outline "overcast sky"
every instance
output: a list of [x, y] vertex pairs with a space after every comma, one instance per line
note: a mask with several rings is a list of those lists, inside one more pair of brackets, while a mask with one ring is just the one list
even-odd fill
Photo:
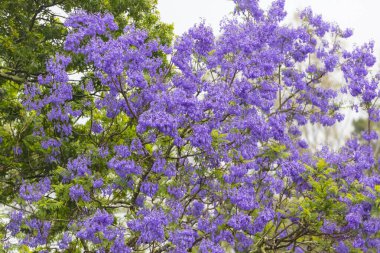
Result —
[[[360, 44], [372, 39], [376, 41], [377, 52], [380, 52], [380, 0], [286, 0], [286, 8], [289, 17], [292, 17], [297, 10], [301, 10], [307, 6], [311, 6], [314, 12], [321, 14], [326, 20], [337, 23], [343, 28], [350, 28], [354, 29], [354, 35], [351, 39], [352, 43]], [[232, 12], [234, 7], [232, 0], [158, 0], [158, 10], [160, 11], [162, 20], [169, 23], [174, 23], [175, 27], [175, 32], [178, 36], [183, 33], [195, 23], [200, 21], [202, 17], [211, 25], [216, 33], [219, 31], [219, 21], [225, 16]], [[267, 6], [273, 1], [267, 0], [261, 0], [262, 6]]]

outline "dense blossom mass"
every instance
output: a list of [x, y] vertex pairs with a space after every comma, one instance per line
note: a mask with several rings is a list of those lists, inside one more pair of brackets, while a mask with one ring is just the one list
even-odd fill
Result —
[[[377, 158], [371, 143], [379, 138], [370, 123], [380, 121], [380, 111], [376, 104], [380, 94], [379, 86], [380, 76], [371, 70], [376, 60], [373, 54], [373, 41], [348, 51], [342, 47], [343, 41], [352, 35], [352, 31], [327, 22], [309, 9], [300, 12], [298, 25], [285, 25], [284, 0], [276, 0], [266, 11], [260, 7], [258, 0], [234, 0], [236, 7], [234, 14], [221, 22], [221, 33], [217, 38], [205, 23], [197, 24], [176, 40], [172, 47], [165, 46], [132, 24], [120, 29], [110, 14], [90, 14], [78, 11], [70, 16], [64, 24], [70, 29], [65, 44], [66, 55], [57, 55], [47, 63], [47, 74], [26, 86], [24, 105], [48, 122], [45, 129], [37, 129], [51, 170], [46, 177], [33, 181], [25, 179], [19, 189], [20, 199], [9, 214], [5, 246], [9, 249], [26, 246], [42, 252], [177, 252], [327, 252], [349, 252], [354, 249], [366, 252], [380, 248], [380, 177]], [[338, 151], [325, 146], [314, 151], [302, 137], [302, 127], [308, 124], [329, 127], [344, 119], [343, 106], [368, 113], [368, 127], [361, 137], [352, 137]], [[84, 58], [83, 76], [80, 81], [70, 81], [70, 63]], [[323, 80], [334, 75], [342, 76], [339, 86], [329, 87]]]

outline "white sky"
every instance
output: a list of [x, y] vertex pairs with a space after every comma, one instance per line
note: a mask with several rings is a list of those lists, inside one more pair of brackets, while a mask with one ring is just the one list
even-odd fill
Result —
[[[376, 41], [376, 48], [380, 49], [380, 0], [286, 0], [286, 8], [289, 19], [294, 15], [297, 10], [301, 10], [308, 6], [312, 7], [314, 13], [321, 14], [325, 20], [339, 24], [343, 28], [350, 28], [354, 29], [354, 34], [351, 40], [353, 43], [360, 44], [368, 41], [372, 39]], [[234, 5], [233, 0], [158, 0], [158, 10], [160, 11], [162, 20], [168, 23], [174, 23], [176, 35], [180, 35], [203, 18], [213, 27], [215, 33], [219, 32], [219, 21], [225, 16], [233, 11]], [[269, 0], [261, 0], [262, 6], [267, 6], [273, 1]], [[375, 51], [380, 52], [380, 50]]]

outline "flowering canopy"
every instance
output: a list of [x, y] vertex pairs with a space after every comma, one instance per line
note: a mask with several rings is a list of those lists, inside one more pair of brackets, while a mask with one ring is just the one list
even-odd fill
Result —
[[[353, 33], [326, 22], [308, 8], [300, 13], [301, 23], [297, 26], [284, 25], [284, 0], [274, 1], [268, 10], [261, 9], [257, 0], [236, 0], [235, 14], [221, 23], [221, 35], [216, 38], [211, 28], [202, 23], [196, 25], [176, 40], [172, 48], [160, 45], [159, 41], [148, 39], [147, 33], [132, 26], [126, 26], [122, 35], [116, 35], [117, 26], [111, 15], [76, 13], [65, 21], [70, 30], [65, 43], [66, 55], [58, 55], [47, 63], [47, 75], [39, 78], [39, 83], [27, 85], [25, 106], [41, 115], [51, 125], [43, 130], [41, 145], [46, 150], [46, 161], [51, 164], [51, 174], [37, 182], [22, 182], [17, 210], [11, 213], [7, 231], [9, 238], [18, 237], [17, 245], [25, 245], [38, 250], [78, 252], [83, 249], [87, 252], [225, 252], [232, 248], [235, 252], [301, 251], [305, 250], [349, 252], [351, 247], [364, 250], [380, 248], [380, 228], [379, 209], [380, 179], [371, 143], [378, 135], [369, 128], [360, 139], [353, 138], [337, 151], [324, 147], [314, 152], [302, 138], [301, 127], [310, 123], [328, 127], [343, 119], [340, 97], [343, 93], [368, 113], [370, 121], [377, 122], [380, 118], [377, 106], [379, 75], [371, 76], [370, 69], [375, 63], [372, 42], [348, 51], [342, 48], [342, 41]], [[70, 56], [83, 57], [88, 66], [81, 82], [71, 82], [67, 70], [71, 61]], [[335, 89], [322, 84], [323, 78], [338, 72], [344, 75], [341, 87]], [[16, 247], [9, 241], [6, 247]]]

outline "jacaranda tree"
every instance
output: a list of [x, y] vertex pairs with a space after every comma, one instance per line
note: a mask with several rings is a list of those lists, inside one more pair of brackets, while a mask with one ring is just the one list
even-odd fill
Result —
[[[308, 8], [300, 13], [301, 24], [295, 26], [285, 25], [284, 0], [274, 1], [268, 10], [262, 10], [257, 0], [236, 0], [235, 14], [221, 23], [221, 36], [215, 37], [211, 29], [201, 22], [176, 40], [173, 47], [162, 46], [160, 42], [149, 38], [147, 32], [127, 25], [122, 34], [116, 32], [118, 28], [111, 15], [77, 12], [64, 23], [70, 30], [65, 43], [66, 54], [58, 54], [47, 63], [47, 74], [39, 77], [38, 83], [28, 83], [25, 89], [24, 106], [32, 113], [39, 114], [44, 124], [34, 131], [40, 142], [34, 144], [45, 151], [47, 173], [37, 180], [24, 179], [3, 232], [3, 245], [6, 250], [18, 249], [27, 252], [246, 252], [361, 252], [380, 248], [380, 181], [378, 163], [373, 157], [372, 143], [377, 139], [377, 133], [371, 130], [371, 124], [380, 120], [380, 111], [376, 104], [379, 94], [379, 75], [370, 73], [375, 61], [372, 41], [349, 51], [342, 48], [342, 41], [352, 35], [352, 31], [326, 22]], [[301, 127], [307, 124], [316, 124], [328, 128], [344, 118], [342, 107], [368, 112], [368, 127], [361, 136], [349, 139], [338, 151], [327, 147], [312, 150], [302, 138]], [[83, 57], [87, 67], [81, 82], [69, 81], [71, 57]], [[324, 77], [342, 75], [339, 90], [321, 85]], [[166, 57], [169, 64], [161, 64]]]

